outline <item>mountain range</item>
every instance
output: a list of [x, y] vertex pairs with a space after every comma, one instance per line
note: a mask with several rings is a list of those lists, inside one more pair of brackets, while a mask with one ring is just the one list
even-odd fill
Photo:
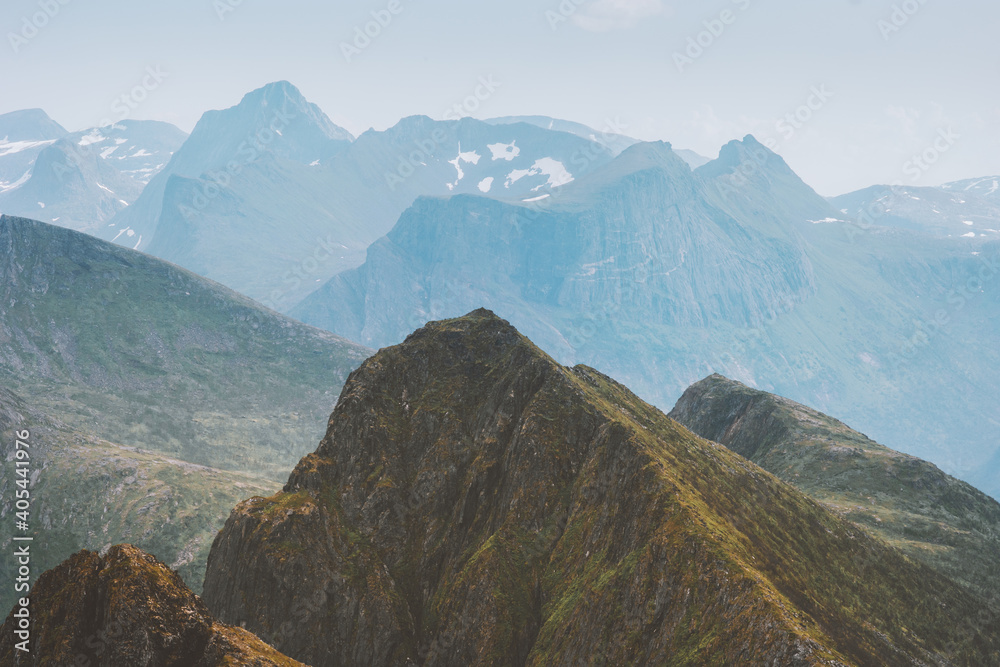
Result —
[[[436, 121], [420, 115], [353, 137], [285, 81], [250, 92], [233, 108], [206, 112], [190, 135], [166, 123], [131, 120], [71, 134], [39, 109], [0, 114], [0, 520], [0, 551], [13, 548], [14, 430], [32, 429], [33, 571], [36, 655], [16, 665], [87, 661], [98, 664], [627, 664], [1000, 665], [1000, 350], [1000, 193], [994, 176], [930, 187], [878, 186], [823, 199], [752, 135], [723, 146], [716, 159], [632, 137], [614, 120], [603, 131], [542, 115]], [[12, 655], [10, 615], [0, 638], [0, 660]], [[15, 603], [9, 586], [0, 593], [0, 609]], [[4, 581], [15, 573], [10, 558], [0, 564]]]
[[1000, 296], [993, 286], [1000, 258], [1000, 242], [975, 239], [941, 239], [892, 227], [866, 226], [840, 213], [796, 176], [780, 158], [749, 137], [723, 147], [719, 158], [693, 170], [665, 144], [637, 143], [611, 162], [538, 202], [507, 202], [472, 196], [421, 199], [405, 212], [391, 232], [369, 247], [365, 264], [335, 277], [289, 312], [298, 319], [376, 348], [396, 343], [423, 320], [459, 315], [483, 304], [504, 315], [564, 363], [583, 362], [618, 376], [651, 402], [668, 409], [690, 384], [714, 371], [842, 416], [882, 443], [932, 461], [994, 495], [999, 494], [997, 397], [1000, 393], [1000, 357], [989, 341], [1000, 320]]
[[[849, 666], [995, 664], [1000, 658], [1000, 614], [995, 585], [1000, 504], [928, 464], [884, 448], [822, 413], [716, 375], [691, 386], [670, 415], [719, 441], [706, 440], [642, 401], [616, 381], [586, 366], [562, 367], [493, 313], [481, 309], [459, 319], [431, 323], [362, 363], [346, 383], [319, 448], [302, 459], [279, 494], [246, 499], [234, 509], [209, 554], [203, 603], [166, 564], [130, 545], [79, 552], [41, 576], [31, 593], [31, 655], [14, 650], [15, 610], [0, 629], [0, 657], [16, 666], [86, 660], [87, 664], [294, 665], [387, 664], [760, 664]], [[24, 420], [23, 405], [0, 401], [0, 427]]]
[[[188, 136], [171, 124], [155, 121], [128, 120], [104, 127], [69, 133], [39, 109], [0, 114], [0, 213], [45, 220], [74, 230], [97, 233], [106, 222], [137, 199], [150, 179], [161, 169]], [[131, 247], [137, 244], [127, 233], [122, 241]]]
[[456, 121], [433, 121], [425, 117], [408, 117], [387, 131], [368, 131], [356, 139], [338, 126], [288, 82], [277, 82], [252, 92], [231, 109], [207, 112], [181, 147], [133, 204], [92, 232], [102, 238], [143, 250], [220, 282], [280, 310], [287, 309], [338, 272], [362, 263], [366, 246], [386, 232], [417, 196], [475, 192], [497, 197], [518, 199], [539, 197], [611, 159], [613, 153], [603, 145], [567, 132], [546, 130], [531, 124], [491, 124], [467, 118]]
[[1000, 176], [949, 183], [934, 187], [892, 186], [875, 186], [830, 199], [833, 206], [867, 225], [889, 226], [903, 228], [936, 236], [994, 240], [1000, 239], [1000, 196], [998, 192]]
[[[203, 598], [219, 620], [249, 629], [287, 655], [315, 666], [351, 664], [728, 664], [834, 665], [995, 664], [1000, 658], [999, 618], [982, 599], [719, 444], [701, 439], [591, 367], [562, 367], [494, 314], [480, 309], [460, 319], [429, 323], [399, 345], [381, 350], [350, 376], [317, 451], [301, 460], [280, 494], [239, 504], [212, 545]], [[747, 418], [748, 439], [767, 428], [753, 415]]]

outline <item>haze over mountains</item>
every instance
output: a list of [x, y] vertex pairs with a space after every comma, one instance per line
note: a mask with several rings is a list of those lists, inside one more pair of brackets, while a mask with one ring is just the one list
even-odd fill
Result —
[[[115, 660], [150, 641], [170, 656], [176, 619], [196, 618], [190, 661], [245, 660], [262, 664], [468, 664], [485, 658], [517, 664], [662, 662], [669, 655], [724, 664], [973, 665], [1000, 663], [996, 598], [1000, 526], [1000, 489], [1000, 196], [993, 176], [927, 188], [878, 186], [826, 200], [751, 135], [723, 146], [716, 159], [629, 137], [610, 120], [604, 131], [543, 116], [437, 121], [418, 115], [354, 138], [284, 81], [248, 93], [235, 107], [205, 113], [189, 137], [167, 124], [136, 120], [70, 134], [38, 109], [0, 116], [0, 207], [47, 221], [0, 215], [0, 432], [28, 422], [39, 436], [33, 510], [40, 555], [34, 575], [63, 561], [39, 590], [46, 609], [73, 619], [100, 612], [125, 581], [151, 595], [119, 608], [138, 629]], [[91, 626], [77, 624], [58, 649], [86, 645]], [[0, 481], [0, 518], [13, 512], [9, 474]], [[291, 657], [278, 654], [235, 626], [243, 626]], [[5, 522], [0, 547], [9, 551], [13, 533]], [[7, 471], [13, 455], [7, 440], [0, 450]]]
[[719, 158], [693, 171], [663, 143], [631, 146], [610, 164], [569, 185], [549, 200], [530, 204], [465, 197], [421, 199], [402, 216], [393, 231], [370, 247], [365, 265], [339, 275], [290, 311], [293, 316], [375, 348], [397, 342], [421, 320], [457, 315], [482, 303], [499, 311], [566, 363], [584, 362], [617, 375], [657, 405], [670, 406], [690, 383], [714, 370], [841, 415], [881, 441], [929, 459], [997, 496], [1000, 492], [996, 462], [1000, 430], [997, 414], [1000, 361], [994, 342], [1000, 316], [998, 290], [987, 288], [1000, 260], [1000, 243], [986, 239], [943, 239], [887, 227], [868, 227], [841, 213], [803, 183], [779, 158], [750, 137], [723, 147]]
[[281, 81], [251, 93], [230, 110], [207, 112], [179, 152], [132, 206], [122, 212], [98, 235], [125, 244], [122, 229], [144, 240], [137, 247], [211, 278], [284, 311], [335, 274], [362, 263], [366, 246], [388, 231], [417, 196], [477, 193], [506, 198], [534, 198], [612, 159], [609, 150], [590, 140], [529, 125], [496, 126], [473, 120], [433, 121], [425, 117], [410, 117], [384, 132], [369, 131], [356, 139], [334, 124], [291, 85]]
[[[103, 222], [102, 237], [167, 259], [313, 324], [369, 345], [391, 344], [428, 318], [456, 315], [485, 303], [502, 312], [564, 361], [582, 360], [617, 374], [658, 405], [668, 407], [690, 383], [715, 370], [837, 413], [884, 442], [930, 459], [994, 494], [1000, 493], [1000, 429], [996, 409], [996, 290], [989, 288], [995, 271], [997, 194], [992, 176], [929, 188], [872, 188], [825, 201], [753, 139], [725, 146], [716, 160], [627, 138], [612, 120], [603, 131], [539, 115], [449, 122], [411, 116], [385, 132], [369, 131], [354, 139], [285, 81], [249, 93], [235, 108], [209, 112], [133, 204]], [[94, 156], [80, 181], [106, 198], [91, 205], [96, 220], [120, 204], [106, 190], [129, 189], [96, 180], [107, 161]], [[44, 141], [61, 129], [39, 112], [17, 112], [18, 141]], [[36, 197], [26, 183], [5, 193], [30, 201]], [[514, 216], [517, 232], [510, 236], [495, 217]], [[19, 161], [41, 146], [10, 154]]]
[[944, 184], [937, 187], [875, 186], [830, 199], [831, 204], [846, 214], [872, 225], [899, 227], [937, 236], [998, 240], [1000, 236], [1000, 176]]
[[[39, 109], [0, 114], [0, 212], [42, 220], [75, 230], [96, 233], [106, 221], [135, 201], [151, 178], [161, 169], [188, 136], [172, 125], [157, 121], [126, 120], [104, 127], [69, 133]], [[126, 234], [123, 243], [134, 247], [134, 239]]]

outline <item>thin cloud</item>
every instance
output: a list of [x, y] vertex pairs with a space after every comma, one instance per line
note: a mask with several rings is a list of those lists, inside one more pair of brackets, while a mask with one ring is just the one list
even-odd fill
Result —
[[572, 18], [574, 24], [582, 29], [593, 32], [605, 32], [636, 27], [641, 19], [661, 15], [668, 16], [672, 14], [672, 9], [667, 6], [660, 0], [593, 0], [582, 7]]

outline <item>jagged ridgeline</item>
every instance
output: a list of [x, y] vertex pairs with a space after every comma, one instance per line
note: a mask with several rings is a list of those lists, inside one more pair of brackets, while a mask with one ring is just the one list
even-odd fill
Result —
[[999, 618], [968, 590], [882, 541], [730, 450], [696, 436], [606, 376], [584, 366], [561, 367], [503, 320], [482, 309], [463, 318], [432, 323], [372, 357], [350, 376], [318, 450], [300, 461], [281, 494], [240, 503], [211, 547], [203, 598], [219, 620], [253, 631], [283, 653], [316, 667], [331, 665], [601, 664], [808, 665], [988, 665], [1000, 662]]

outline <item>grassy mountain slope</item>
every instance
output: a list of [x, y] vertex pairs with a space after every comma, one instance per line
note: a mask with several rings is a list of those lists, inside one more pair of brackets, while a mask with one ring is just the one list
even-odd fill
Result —
[[800, 489], [850, 521], [858, 523], [913, 558], [936, 569], [1000, 608], [1000, 504], [971, 486], [943, 473], [935, 465], [886, 448], [829, 416], [795, 402], [713, 375], [687, 389], [669, 416], [706, 439], [718, 442]]
[[244, 624], [287, 654], [312, 664], [483, 664], [590, 664], [979, 665], [1000, 661], [1000, 621], [977, 598], [724, 447], [701, 439], [592, 368], [560, 366], [505, 322], [484, 310], [462, 318], [429, 324], [398, 346], [382, 350], [351, 375], [317, 452], [302, 459], [280, 495], [245, 502], [236, 508], [211, 549], [205, 587], [206, 603], [224, 621]]
[[[32, 469], [30, 534], [34, 537], [32, 567], [33, 579], [82, 548], [98, 551], [122, 542], [130, 542], [160, 558], [178, 572], [195, 592], [200, 593], [210, 544], [233, 506], [244, 499], [262, 493], [273, 493], [280, 485], [254, 476], [198, 466], [147, 451], [116, 445], [75, 430], [34, 410], [19, 397], [5, 389], [0, 389], [0, 457], [3, 473], [0, 482], [0, 549], [8, 553], [13, 549], [15, 498], [14, 432], [28, 429]], [[12, 558], [0, 560], [0, 580], [14, 581], [15, 564]], [[5, 586], [0, 592], [0, 607], [4, 612], [14, 605], [13, 587]]]
[[156, 451], [191, 463], [279, 478], [301, 457], [322, 427], [348, 372], [369, 352], [333, 335], [296, 323], [218, 285], [165, 262], [70, 231], [32, 221], [3, 216], [0, 225], [0, 379], [39, 412], [56, 417], [73, 429], [122, 445]]

